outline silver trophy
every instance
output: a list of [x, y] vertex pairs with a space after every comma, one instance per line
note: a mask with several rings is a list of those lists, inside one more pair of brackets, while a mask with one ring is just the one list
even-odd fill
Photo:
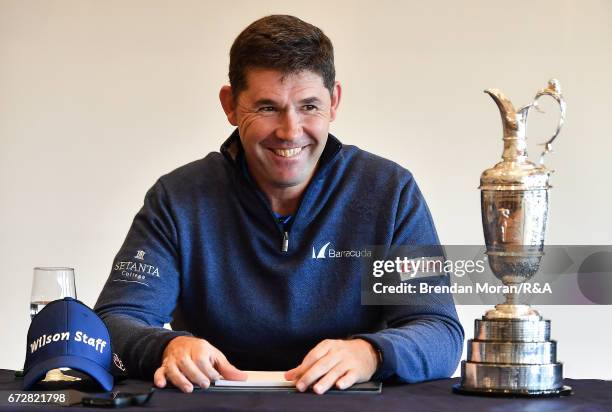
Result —
[[[503, 124], [503, 134], [504, 148], [501, 162], [483, 172], [480, 179], [482, 220], [489, 263], [494, 275], [507, 286], [518, 285], [530, 279], [537, 272], [544, 253], [544, 241], [548, 210], [549, 177], [552, 172], [543, 163], [544, 156], [551, 151], [551, 145], [558, 135], [565, 119], [565, 105], [558, 80], [549, 80], [548, 86], [537, 93], [532, 103], [516, 110], [510, 100], [497, 89], [485, 90], [493, 99], [499, 108]], [[558, 362], [556, 356], [556, 342], [550, 339], [550, 321], [542, 318], [539, 313], [528, 305], [520, 303], [516, 292], [506, 293], [506, 300], [475, 321], [475, 338], [468, 341], [467, 360], [461, 363], [462, 381], [454, 387], [454, 391], [462, 394], [524, 396], [552, 396], [572, 393], [570, 388], [563, 385], [562, 363]], [[526, 129], [527, 116], [531, 108], [539, 110], [538, 101], [542, 96], [551, 96], [560, 106], [560, 119], [556, 132], [546, 143], [538, 165], [527, 159]]]

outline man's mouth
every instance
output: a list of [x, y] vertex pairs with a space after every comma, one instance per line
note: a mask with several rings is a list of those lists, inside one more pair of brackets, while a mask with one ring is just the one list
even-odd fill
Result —
[[271, 149], [275, 154], [279, 156], [288, 158], [297, 156], [301, 152], [303, 148], [301, 147], [295, 147], [297, 148], [285, 149]]

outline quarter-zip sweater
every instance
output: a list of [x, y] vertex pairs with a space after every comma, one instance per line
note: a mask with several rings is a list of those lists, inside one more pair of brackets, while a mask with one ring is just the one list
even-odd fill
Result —
[[[224, 353], [231, 363], [242, 370], [287, 370], [299, 365], [309, 350], [325, 339], [363, 338], [380, 351], [383, 359], [373, 379], [393, 378], [407, 383], [450, 376], [454, 371], [462, 353], [463, 333], [452, 299], [423, 298], [416, 305], [361, 305], [361, 277], [372, 272], [372, 260], [351, 256], [336, 257], [326, 256], [331, 251], [359, 251], [373, 245], [384, 248], [401, 245], [435, 245], [438, 239], [427, 205], [410, 172], [395, 163], [349, 145], [343, 145], [330, 134], [314, 175], [306, 189], [297, 211], [285, 227], [278, 222], [266, 198], [242, 171], [239, 162], [243, 152], [237, 129], [221, 147], [221, 153], [215, 152], [161, 177], [147, 193], [142, 209], [138, 212], [119, 252], [95, 308], [109, 328], [114, 351], [122, 357], [130, 375], [149, 379], [161, 363], [163, 351], [170, 340], [180, 335], [193, 335], [205, 339]], [[163, 325], [170, 322], [174, 330], [163, 329]]]

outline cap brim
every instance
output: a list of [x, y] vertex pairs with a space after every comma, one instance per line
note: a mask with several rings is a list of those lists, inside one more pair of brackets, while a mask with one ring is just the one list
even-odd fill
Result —
[[23, 382], [23, 389], [28, 390], [43, 378], [49, 370], [66, 367], [74, 369], [84, 373], [100, 384], [105, 391], [110, 391], [113, 387], [113, 377], [105, 368], [90, 360], [76, 356], [58, 356], [49, 359], [34, 366], [25, 372]]

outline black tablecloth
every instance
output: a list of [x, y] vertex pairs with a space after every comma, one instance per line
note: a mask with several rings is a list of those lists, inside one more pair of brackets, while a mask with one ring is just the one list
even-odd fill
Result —
[[[472, 412], [488, 410], [497, 412], [534, 411], [540, 412], [553, 411], [612, 411], [612, 381], [566, 379], [565, 384], [573, 387], [574, 394], [566, 397], [537, 399], [476, 397], [453, 394], [451, 388], [459, 379], [453, 378], [414, 384], [383, 384], [382, 394], [333, 394], [317, 395], [313, 393], [228, 393], [200, 391], [189, 394], [184, 394], [174, 389], [157, 390], [147, 405], [143, 407], [130, 407], [121, 410], [226, 411], [402, 411], [467, 411]], [[0, 411], [25, 409], [30, 407], [23, 405], [7, 405], [6, 401], [7, 393], [21, 391], [21, 380], [14, 378], [14, 371], [0, 369], [0, 391], [2, 395]], [[127, 380], [116, 385], [114, 390], [127, 392], [146, 391], [151, 383], [135, 380]], [[49, 405], [44, 405], [45, 409], [65, 412], [68, 408]], [[91, 412], [92, 408], [72, 406], [70, 410], [85, 410]]]

